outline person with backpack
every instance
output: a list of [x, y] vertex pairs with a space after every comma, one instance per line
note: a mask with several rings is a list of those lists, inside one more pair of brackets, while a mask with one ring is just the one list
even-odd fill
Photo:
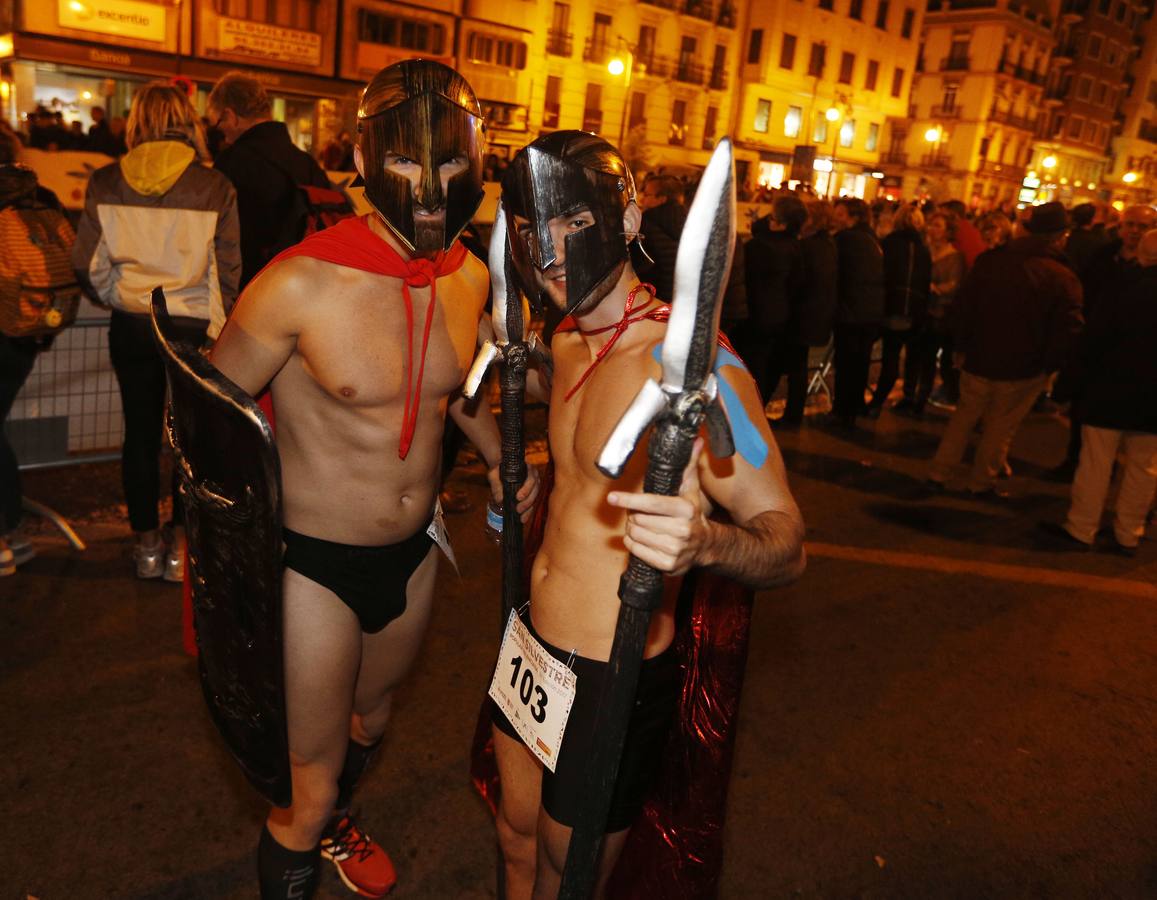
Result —
[[240, 284], [243, 289], [272, 258], [306, 236], [310, 210], [302, 195], [302, 189], [313, 188], [335, 194], [340, 198], [316, 160], [293, 143], [285, 124], [271, 119], [271, 101], [261, 82], [241, 72], [229, 72], [216, 83], [208, 99], [209, 118], [224, 135], [227, 145], [216, 158], [215, 168], [227, 176], [236, 190], [241, 232], [242, 271]]
[[75, 319], [80, 293], [68, 259], [75, 236], [54, 193], [39, 185], [35, 171], [17, 163], [22, 144], [7, 126], [0, 127], [0, 576], [8, 576], [35, 556], [35, 548], [20, 529], [22, 514], [22, 487], [18, 461], [3, 429], [16, 397], [31, 372], [38, 354], [49, 347], [55, 335]]
[[217, 337], [237, 296], [241, 265], [236, 195], [227, 177], [201, 164], [208, 159], [198, 115], [184, 91], [167, 83], [157, 81], [139, 88], [132, 101], [126, 135], [129, 151], [122, 159], [92, 173], [72, 258], [80, 282], [93, 300], [110, 308], [109, 351], [121, 395], [125, 429], [122, 453], [122, 478], [131, 526], [136, 539], [134, 554], [137, 577], [182, 582], [184, 565], [184, 531], [175, 471], [167, 556], [159, 527], [159, 461], [167, 383], [161, 357], [154, 342], [150, 317], [151, 293], [158, 286], [164, 290], [169, 310], [182, 337], [196, 344]]

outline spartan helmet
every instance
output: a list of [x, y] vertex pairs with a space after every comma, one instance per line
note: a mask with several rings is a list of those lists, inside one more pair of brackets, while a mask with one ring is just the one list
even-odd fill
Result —
[[[365, 196], [395, 234], [413, 252], [430, 253], [449, 249], [476, 211], [482, 199], [482, 146], [484, 126], [479, 105], [471, 86], [455, 70], [435, 61], [415, 59], [399, 62], [380, 71], [364, 89], [357, 113], [359, 141], [364, 162]], [[445, 209], [445, 220], [440, 240], [435, 234], [418, 237], [414, 217], [415, 204], [427, 210]], [[420, 181], [416, 191], [406, 177], [385, 170], [381, 162], [388, 154], [408, 157], [421, 167]], [[444, 194], [439, 170], [442, 163], [457, 157], [466, 159], [468, 168], [451, 178]]]
[[[502, 201], [507, 214], [512, 260], [527, 297], [537, 298], [539, 294], [535, 272], [542, 273], [558, 258], [549, 226], [551, 219], [586, 208], [593, 214], [595, 225], [566, 236], [565, 253], [568, 315], [582, 305], [596, 303], [612, 289], [629, 257], [623, 229], [623, 214], [635, 195], [634, 181], [620, 153], [607, 141], [583, 131], [558, 131], [542, 137], [525, 147], [515, 158], [504, 175]], [[520, 235], [516, 216], [529, 222], [529, 231]]]

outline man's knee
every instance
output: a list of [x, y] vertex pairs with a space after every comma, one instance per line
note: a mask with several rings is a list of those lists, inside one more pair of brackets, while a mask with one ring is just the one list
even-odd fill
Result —
[[338, 774], [331, 766], [309, 761], [297, 754], [290, 754], [293, 795], [293, 803], [294, 819], [324, 824], [331, 814], [338, 795]]
[[392, 689], [388, 689], [359, 704], [352, 717], [350, 733], [351, 738], [361, 744], [370, 745], [381, 739], [386, 730], [392, 707]]

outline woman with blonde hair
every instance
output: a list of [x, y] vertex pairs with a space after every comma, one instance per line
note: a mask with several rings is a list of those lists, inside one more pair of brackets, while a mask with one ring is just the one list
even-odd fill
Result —
[[173, 85], [158, 81], [139, 88], [133, 99], [126, 129], [127, 155], [92, 174], [72, 259], [80, 281], [94, 301], [110, 308], [109, 348], [123, 406], [122, 481], [135, 542], [134, 555], [137, 577], [182, 581], [184, 536], [179, 497], [174, 484], [167, 556], [159, 524], [159, 458], [166, 385], [162, 362], [153, 340], [149, 315], [152, 288], [161, 286], [180, 336], [197, 344], [218, 334], [236, 297], [241, 264], [235, 191], [226, 177], [201, 164], [208, 159], [200, 120], [186, 93]]

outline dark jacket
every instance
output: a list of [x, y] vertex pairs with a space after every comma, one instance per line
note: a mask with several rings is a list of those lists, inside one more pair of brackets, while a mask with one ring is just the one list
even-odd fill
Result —
[[1092, 253], [1084, 270], [1080, 272], [1084, 294], [1084, 314], [1087, 322], [1093, 318], [1096, 310], [1103, 302], [1112, 300], [1127, 290], [1131, 283], [1141, 273], [1141, 267], [1135, 259], [1130, 260], [1122, 259], [1119, 255], [1122, 245], [1121, 239], [1114, 239], [1102, 244]]
[[751, 240], [744, 246], [746, 292], [750, 324], [763, 336], [768, 336], [771, 331], [787, 325], [796, 317], [792, 314], [803, 302], [803, 260], [798, 238], [785, 231], [770, 230], [768, 219], [764, 216], [753, 224]]
[[1102, 229], [1086, 228], [1077, 228], [1070, 233], [1065, 246], [1065, 253], [1077, 274], [1083, 278], [1095, 254], [1110, 240]]
[[1119, 430], [1157, 433], [1157, 265], [1141, 269], [1126, 291], [1100, 307], [1079, 341], [1074, 364], [1082, 388], [1077, 402], [1084, 422], [1088, 425]]
[[331, 187], [325, 173], [311, 156], [294, 145], [283, 122], [267, 121], [253, 126], [240, 135], [237, 140], [218, 155], [214, 167], [227, 176], [236, 189], [241, 238], [242, 262], [241, 287], [245, 286], [273, 256], [301, 240], [306, 222], [292, 222], [297, 185]]
[[922, 325], [927, 317], [928, 302], [931, 274], [931, 255], [916, 229], [906, 228], [889, 233], [881, 242], [883, 256], [885, 303], [885, 327], [894, 330], [905, 330], [913, 325]]
[[838, 256], [838, 302], [835, 323], [849, 325], [877, 325], [882, 320], [885, 310], [883, 257], [879, 242], [869, 225], [862, 222], [836, 233], [835, 240]]
[[1051, 249], [1047, 239], [1031, 235], [1014, 240], [1000, 250], [983, 253], [961, 283], [952, 314], [957, 349], [965, 353], [965, 371], [991, 380], [1009, 381], [1021, 380], [1059, 370], [1082, 326], [1080, 283], [1059, 252]]
[[800, 243], [803, 265], [803, 300], [798, 313], [798, 335], [801, 342], [814, 347], [826, 346], [831, 338], [837, 303], [837, 273], [838, 265], [836, 245], [831, 235], [824, 230], [803, 238]]
[[668, 303], [673, 297], [673, 287], [676, 256], [686, 217], [686, 212], [681, 205], [673, 201], [668, 201], [643, 213], [640, 228], [643, 246], [653, 262], [648, 262], [638, 251], [638, 243], [632, 243], [632, 263], [639, 277], [655, 286], [658, 297]]

